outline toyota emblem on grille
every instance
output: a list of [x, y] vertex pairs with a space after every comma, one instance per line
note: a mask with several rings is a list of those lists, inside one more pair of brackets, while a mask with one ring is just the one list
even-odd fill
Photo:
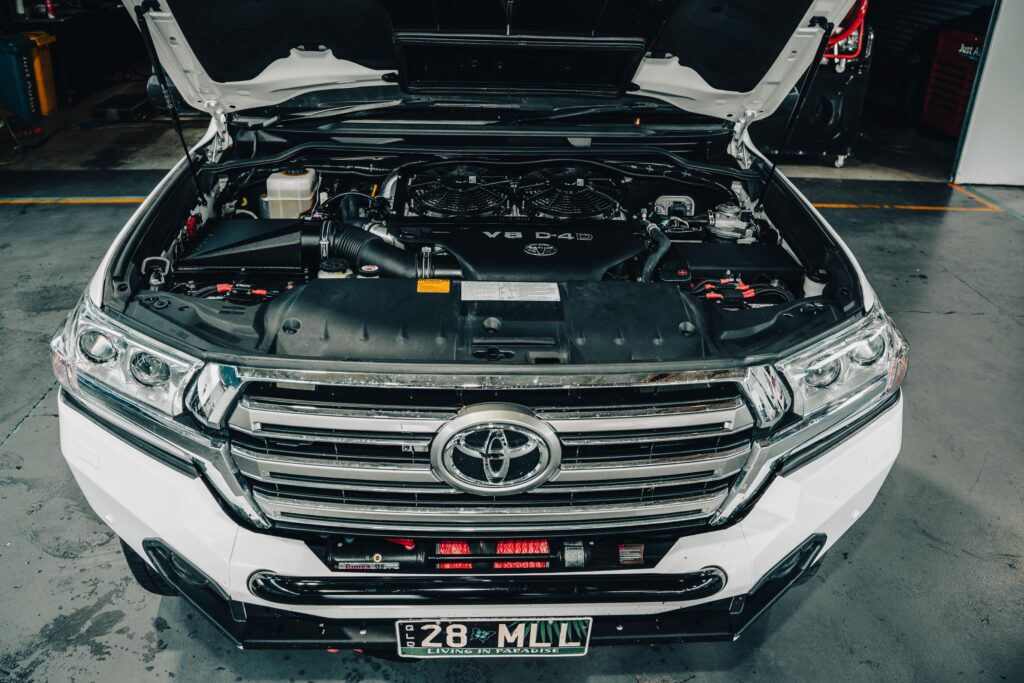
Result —
[[539, 242], [529, 244], [524, 247], [524, 252], [529, 255], [536, 256], [550, 256], [556, 254], [558, 250], [556, 246], [548, 243]]
[[547, 481], [557, 470], [561, 455], [559, 442], [552, 428], [521, 406], [498, 404], [483, 404], [465, 410], [438, 431], [431, 448], [431, 465], [436, 475], [456, 488], [476, 494], [493, 496], [514, 494], [533, 488]]

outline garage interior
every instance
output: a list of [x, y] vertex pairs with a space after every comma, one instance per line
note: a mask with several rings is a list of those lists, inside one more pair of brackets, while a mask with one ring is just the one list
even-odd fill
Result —
[[[952, 19], [958, 27], [984, 25], [982, 47], [1003, 31], [1000, 60], [1024, 64], [1024, 51], [1012, 36], [1024, 31], [1024, 12], [1013, 3], [976, 0], [871, 0], [866, 20], [875, 31], [874, 56], [860, 131], [851, 156], [837, 169], [833, 156], [783, 155], [781, 167], [845, 239], [912, 347], [902, 454], [874, 504], [829, 554], [817, 576], [784, 596], [748, 635], [735, 642], [596, 648], [585, 659], [393, 663], [346, 652], [245, 652], [234, 649], [183, 600], [147, 594], [128, 576], [116, 537], [91, 511], [59, 455], [56, 386], [45, 349], [51, 334], [76, 302], [108, 245], [145, 196], [182, 154], [166, 115], [152, 108], [144, 94], [148, 65], [124, 11], [106, 2], [62, 16], [61, 3], [10, 2], [0, 32], [50, 31], [56, 83], [56, 110], [17, 132], [9, 119], [0, 130], [0, 483], [0, 518], [5, 519], [0, 565], [6, 573], [7, 599], [0, 613], [0, 680], [411, 680], [662, 681], [771, 680], [1020, 680], [1024, 665], [1022, 570], [1024, 566], [1024, 411], [1024, 188], [1024, 132], [1007, 124], [1009, 101], [997, 112], [982, 97], [1021, 97], [1019, 83], [999, 82], [974, 87], [974, 103], [954, 136], [923, 123], [920, 114], [932, 63], [924, 44]], [[100, 55], [83, 36], [99, 29], [128, 47]], [[1008, 161], [977, 162], [994, 148], [982, 135], [995, 125]], [[202, 114], [185, 117], [186, 137], [194, 143], [207, 129]], [[978, 64], [996, 70], [992, 55]], [[85, 52], [93, 63], [73, 64]]]

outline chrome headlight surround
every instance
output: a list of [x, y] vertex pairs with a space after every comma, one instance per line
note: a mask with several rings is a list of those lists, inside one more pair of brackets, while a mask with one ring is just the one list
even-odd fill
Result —
[[[269, 523], [255, 505], [248, 491], [239, 480], [229, 454], [226, 440], [215, 434], [208, 434], [188, 425], [181, 417], [185, 411], [184, 396], [202, 366], [201, 362], [114, 321], [99, 310], [86, 295], [50, 341], [51, 364], [62, 387], [96, 417], [202, 472], [208, 484], [218, 492], [223, 503], [255, 528], [269, 528]], [[140, 354], [149, 354], [147, 368], [166, 366], [166, 372], [132, 373], [132, 363]], [[96, 335], [102, 335], [106, 341], [97, 344]]]
[[[172, 417], [183, 413], [185, 392], [193, 377], [202, 365], [200, 361], [115, 322], [105, 314], [86, 295], [71, 314], [62, 330], [58, 330], [50, 342], [51, 361], [56, 377], [65, 388], [77, 392], [79, 377], [99, 385], [128, 401], [145, 406]], [[140, 374], [139, 367], [149, 368], [149, 376]]]
[[770, 434], [754, 440], [750, 457], [726, 499], [710, 521], [711, 525], [724, 525], [757, 496], [776, 470], [776, 465], [800, 454], [832, 434], [857, 421], [890, 398], [901, 386], [908, 368], [909, 345], [877, 301], [875, 307], [861, 320], [779, 363], [774, 366], [789, 386], [792, 397], [791, 412], [798, 419], [788, 420]]

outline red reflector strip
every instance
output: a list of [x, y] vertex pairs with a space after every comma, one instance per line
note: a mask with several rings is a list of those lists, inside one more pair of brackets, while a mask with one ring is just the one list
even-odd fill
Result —
[[472, 563], [466, 562], [448, 562], [446, 563], [439, 563], [437, 568], [444, 570], [465, 570], [472, 569], [473, 567]]
[[503, 561], [494, 563], [494, 569], [545, 569], [549, 567], [549, 563], [545, 561]]
[[513, 540], [511, 541], [500, 541], [497, 545], [497, 554], [502, 555], [527, 555], [546, 554], [550, 553], [548, 540]]
[[437, 544], [437, 553], [440, 555], [470, 555], [470, 547], [468, 542], [462, 541], [444, 541]]

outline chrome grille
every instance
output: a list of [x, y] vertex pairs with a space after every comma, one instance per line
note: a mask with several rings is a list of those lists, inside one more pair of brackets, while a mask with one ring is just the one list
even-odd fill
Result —
[[[661, 387], [655, 392], [642, 387], [559, 390], [467, 391], [349, 389], [344, 387], [314, 387], [306, 391], [262, 383], [248, 388], [229, 420], [232, 456], [267, 518], [279, 524], [398, 532], [467, 531], [517, 532], [650, 526], [705, 520], [720, 506], [751, 452], [752, 417], [734, 383]], [[434, 433], [463, 406], [495, 400], [527, 406], [558, 433], [563, 452], [560, 470], [551, 480], [526, 493], [494, 497], [461, 492], [432, 473], [429, 452]]]

